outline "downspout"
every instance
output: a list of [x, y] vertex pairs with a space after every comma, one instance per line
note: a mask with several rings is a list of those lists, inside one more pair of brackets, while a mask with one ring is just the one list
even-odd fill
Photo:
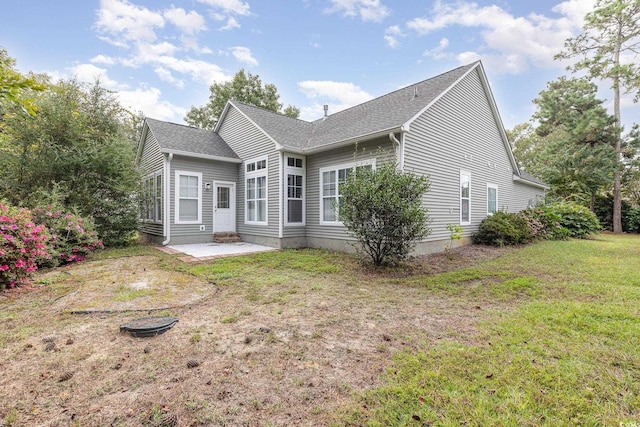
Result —
[[171, 203], [170, 198], [170, 165], [173, 158], [173, 153], [169, 153], [164, 159], [164, 203], [164, 222], [164, 234], [167, 238], [162, 243], [163, 247], [164, 246], [168, 245], [171, 239], [170, 234], [170, 207]]
[[[279, 173], [278, 183], [279, 188], [278, 205], [279, 206], [278, 213], [279, 228], [278, 233], [278, 238], [281, 239], [283, 238], [283, 206], [284, 202], [283, 198], [284, 178], [284, 152], [280, 150], [279, 169]], [[280, 245], [282, 244], [280, 241]]]
[[397, 155], [396, 157], [397, 169], [401, 171], [404, 169], [404, 133], [401, 133], [401, 140], [399, 141], [396, 137], [394, 133], [389, 133], [389, 138], [391, 142], [397, 143]]

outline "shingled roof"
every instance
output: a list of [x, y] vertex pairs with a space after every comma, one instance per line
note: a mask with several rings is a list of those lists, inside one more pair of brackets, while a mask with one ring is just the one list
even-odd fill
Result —
[[215, 158], [232, 159], [240, 160], [239, 156], [229, 146], [218, 134], [210, 130], [206, 130], [193, 127], [146, 118], [145, 120], [150, 130], [160, 146], [161, 152], [180, 154], [191, 154], [202, 155]]
[[327, 145], [397, 130], [420, 113], [463, 76], [480, 63], [476, 62], [455, 69], [418, 83], [414, 84], [312, 122], [308, 122], [292, 118], [237, 101], [230, 101], [237, 108], [282, 146], [303, 150], [318, 148]]

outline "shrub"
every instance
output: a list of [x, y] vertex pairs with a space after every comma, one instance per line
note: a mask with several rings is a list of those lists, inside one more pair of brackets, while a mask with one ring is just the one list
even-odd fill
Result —
[[500, 246], [520, 244], [529, 242], [532, 238], [530, 229], [527, 221], [524, 216], [517, 214], [498, 211], [492, 215], [485, 218], [481, 223], [478, 230], [473, 236], [473, 242], [479, 244], [486, 244], [496, 246]]
[[601, 227], [597, 216], [587, 208], [578, 204], [565, 202], [547, 205], [541, 208], [547, 215], [551, 215], [555, 214], [559, 217], [558, 221], [560, 226], [567, 229], [569, 237], [584, 238], [601, 230]]
[[627, 226], [626, 231], [636, 233], [640, 233], [640, 207], [636, 207], [634, 208], [629, 208], [626, 215], [627, 221]]
[[34, 221], [47, 227], [51, 237], [48, 244], [50, 258], [39, 264], [44, 267], [54, 267], [59, 265], [83, 261], [88, 254], [103, 247], [102, 241], [98, 237], [93, 223], [90, 218], [83, 218], [78, 215], [65, 213], [51, 204], [43, 208], [39, 207], [32, 209]]
[[359, 167], [347, 177], [346, 182], [340, 184], [341, 201], [339, 208], [339, 217], [347, 229], [359, 241], [362, 252], [370, 257], [375, 265], [380, 265], [384, 262], [394, 262], [407, 257], [417, 241], [429, 235], [427, 211], [422, 207], [422, 196], [429, 188], [428, 178], [410, 173], [398, 171], [392, 162], [375, 169], [368, 167]]
[[45, 247], [49, 237], [45, 226], [34, 223], [31, 211], [14, 207], [4, 203], [0, 203], [0, 289], [17, 286], [24, 283], [38, 267], [38, 261], [43, 261], [49, 256]]
[[538, 238], [552, 240], [567, 240], [570, 234], [569, 230], [562, 226], [560, 222], [561, 216], [550, 209], [545, 208], [544, 206], [533, 208], [529, 208], [522, 211], [520, 213], [527, 222], [533, 239]]

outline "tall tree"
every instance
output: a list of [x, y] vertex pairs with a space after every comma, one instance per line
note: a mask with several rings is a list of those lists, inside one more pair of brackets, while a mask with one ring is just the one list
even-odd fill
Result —
[[538, 108], [533, 117], [537, 124], [537, 128], [530, 123], [516, 126], [509, 134], [514, 142], [514, 153], [521, 165], [527, 170], [551, 185], [550, 196], [557, 198], [585, 203], [589, 202], [593, 210], [595, 195], [603, 188], [611, 185], [615, 166], [615, 154], [613, 147], [617, 135], [614, 118], [608, 114], [601, 101], [596, 97], [597, 87], [584, 79], [569, 79], [562, 77], [557, 80], [550, 82], [534, 101]]
[[614, 114], [618, 130], [618, 136], [614, 146], [616, 155], [616, 167], [614, 174], [613, 194], [614, 198], [613, 221], [613, 232], [622, 232], [621, 186], [622, 168], [621, 154], [622, 150], [620, 99], [621, 89], [628, 93], [635, 93], [634, 101], [638, 100], [640, 93], [640, 67], [637, 60], [640, 44], [640, 0], [598, 0], [593, 11], [586, 15], [582, 33], [576, 37], [566, 40], [564, 50], [556, 56], [556, 60], [578, 57], [579, 61], [568, 68], [573, 71], [586, 70], [590, 79], [610, 80], [614, 94]]
[[[37, 117], [11, 112], [4, 115], [4, 131], [0, 136], [0, 198], [5, 198], [14, 204], [31, 207], [43, 200], [55, 199], [67, 209], [93, 218], [101, 238], [108, 244], [118, 244], [127, 242], [137, 229], [138, 207], [135, 197], [140, 181], [134, 162], [135, 141], [130, 138], [135, 132], [135, 117], [122, 108], [113, 94], [104, 88], [97, 82], [93, 85], [84, 85], [72, 79], [51, 85], [46, 91], [38, 94], [34, 101], [38, 109]], [[14, 110], [21, 108], [14, 105]]]
[[184, 120], [190, 125], [206, 129], [213, 129], [219, 118], [228, 100], [237, 100], [278, 113], [282, 113], [290, 117], [297, 118], [300, 112], [298, 108], [290, 105], [283, 110], [283, 105], [279, 101], [279, 95], [276, 86], [272, 84], [263, 85], [259, 76], [241, 70], [237, 72], [232, 80], [224, 83], [213, 83], [210, 87], [210, 93], [209, 100], [204, 106], [198, 107], [193, 106], [187, 114]]

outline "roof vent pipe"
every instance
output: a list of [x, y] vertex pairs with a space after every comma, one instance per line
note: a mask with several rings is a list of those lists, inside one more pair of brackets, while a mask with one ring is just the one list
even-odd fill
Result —
[[324, 113], [324, 117], [327, 117], [328, 115], [328, 109], [330, 107], [326, 104], [323, 105]]
[[412, 99], [416, 99], [414, 98], [418, 97], [418, 91], [417, 86], [414, 86], [413, 96]]

